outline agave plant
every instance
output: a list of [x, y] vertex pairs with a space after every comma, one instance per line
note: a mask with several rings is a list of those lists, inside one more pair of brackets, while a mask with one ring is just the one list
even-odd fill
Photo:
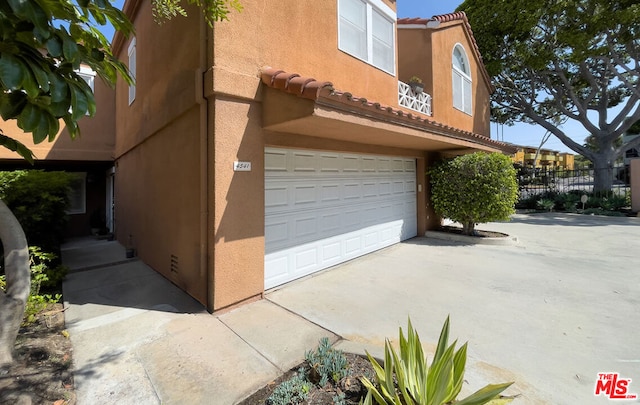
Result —
[[[456, 400], [462, 388], [467, 354], [467, 342], [456, 351], [457, 340], [448, 346], [449, 324], [449, 317], [447, 317], [439, 338], [437, 348], [430, 367], [427, 363], [420, 340], [409, 319], [406, 339], [401, 327], [399, 333], [400, 354], [393, 348], [387, 339], [385, 343], [384, 368], [368, 352], [367, 355], [374, 369], [378, 383], [374, 384], [364, 376], [361, 382], [369, 389], [363, 405], [381, 404], [406, 405], [442, 405], [446, 404], [467, 405], [478, 405], [487, 404], [498, 397], [512, 382], [486, 386], [463, 400]], [[507, 398], [501, 398], [501, 404], [506, 403]]]

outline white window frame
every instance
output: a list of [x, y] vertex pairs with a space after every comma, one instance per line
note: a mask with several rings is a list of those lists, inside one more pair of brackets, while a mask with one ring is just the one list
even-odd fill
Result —
[[80, 66], [79, 70], [75, 71], [88, 85], [91, 89], [92, 92], [95, 92], [94, 83], [96, 74], [97, 73], [90, 68], [91, 67], [85, 66]]
[[[90, 67], [81, 65], [79, 69], [75, 71], [87, 84], [90, 88], [95, 95], [95, 91], [94, 84], [95, 80], [96, 72], [91, 69]], [[88, 116], [91, 114], [87, 111], [85, 115]]]
[[[462, 44], [456, 43], [453, 48], [451, 57], [452, 69], [452, 95], [453, 107], [469, 115], [472, 115], [473, 109], [473, 86], [468, 55]], [[454, 62], [456, 49], [460, 51], [468, 72], [466, 72], [457, 67]], [[455, 89], [458, 84], [460, 92], [459, 101], [456, 97], [456, 93]]]
[[[340, 12], [341, 8], [341, 2], [346, 0], [338, 0], [337, 10], [338, 30], [338, 49], [381, 70], [394, 76], [395, 78], [396, 70], [397, 49], [396, 38], [396, 24], [397, 16], [395, 12], [381, 0], [355, 0], [362, 2], [366, 7], [366, 29], [367, 53], [366, 58], [351, 53], [341, 47], [341, 32], [340, 28], [341, 18]], [[380, 66], [373, 64], [373, 13], [375, 12], [388, 21], [392, 27], [392, 48], [393, 58], [392, 71]]]
[[136, 82], [135, 84], [136, 76], [136, 65], [137, 61], [136, 52], [136, 38], [134, 37], [131, 41], [128, 48], [128, 68], [131, 76], [134, 82], [129, 86], [128, 99], [129, 105], [131, 105], [135, 99], [136, 95]]
[[[87, 172], [69, 172], [75, 177], [70, 183], [70, 189], [68, 193], [69, 201], [69, 205], [66, 211], [67, 214], [86, 214], [86, 182]], [[72, 205], [76, 200], [78, 201], [78, 205]], [[78, 198], [73, 198], [74, 195]]]

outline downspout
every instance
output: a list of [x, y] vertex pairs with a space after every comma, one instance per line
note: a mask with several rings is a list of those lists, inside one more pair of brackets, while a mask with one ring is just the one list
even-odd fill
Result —
[[208, 181], [209, 177], [208, 168], [208, 100], [204, 97], [205, 91], [205, 75], [208, 69], [207, 62], [208, 62], [209, 28], [204, 18], [200, 15], [199, 56], [199, 68], [196, 72], [196, 100], [200, 107], [199, 116], [199, 128], [200, 194], [200, 279], [206, 279], [206, 290], [207, 310], [212, 311], [213, 305], [211, 292], [213, 275], [209, 271], [208, 228], [209, 214]]

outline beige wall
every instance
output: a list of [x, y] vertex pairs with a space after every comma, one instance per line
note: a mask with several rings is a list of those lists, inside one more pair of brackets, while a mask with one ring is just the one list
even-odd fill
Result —
[[[149, 0], [143, 0], [134, 21], [136, 32], [136, 98], [130, 106], [128, 100], [128, 86], [123, 79], [117, 82], [115, 167], [116, 237], [124, 245], [129, 244], [129, 234], [140, 258], [206, 306], [209, 277], [202, 263], [203, 250], [201, 237], [202, 165], [206, 165], [206, 156], [201, 154], [201, 130], [203, 126], [201, 117], [202, 89], [200, 79], [200, 34], [199, 11], [189, 7], [189, 18], [178, 18], [159, 26], [153, 21]], [[116, 46], [117, 57], [128, 63], [128, 49], [131, 39], [127, 39]]]
[[[260, 69], [267, 66], [333, 83], [335, 88], [388, 105], [398, 106], [397, 78], [339, 50], [337, 30], [337, 1], [285, 0], [276, 3], [268, 0], [247, 0], [242, 2], [244, 9], [241, 14], [233, 14], [232, 21], [215, 25], [214, 42], [215, 73], [214, 84], [216, 91], [237, 94], [237, 88], [244, 81], [259, 77]], [[385, 0], [394, 9], [395, 2]]]
[[[107, 85], [97, 76], [94, 82], [94, 94], [97, 108], [95, 116], [82, 118], [79, 122], [81, 134], [79, 138], [71, 139], [68, 132], [65, 128], [64, 122], [60, 119], [60, 131], [53, 142], [45, 141], [35, 145], [31, 134], [25, 134], [17, 125], [15, 120], [5, 121], [0, 121], [0, 127], [5, 135], [15, 138], [30, 148], [38, 160], [79, 160], [108, 161], [113, 160], [115, 127], [113, 118], [115, 106], [115, 91]], [[5, 148], [0, 148], [0, 159], [22, 159], [18, 154]]]
[[[117, 160], [115, 177], [116, 223], [117, 240], [128, 247], [131, 239], [139, 257], [156, 270], [185, 290], [200, 302], [206, 304], [207, 275], [200, 270], [199, 221], [200, 206], [199, 147], [199, 131], [193, 129], [193, 123], [198, 123], [199, 108], [193, 108], [184, 115]], [[175, 265], [172, 270], [172, 254]]]
[[[456, 21], [441, 24], [437, 29], [402, 28], [398, 29], [399, 79], [405, 82], [415, 75], [421, 78], [425, 85], [425, 91], [432, 96], [432, 119], [440, 123], [490, 137], [490, 113], [488, 101], [490, 94], [489, 85], [482, 74], [482, 66], [475, 56], [471, 39], [465, 29], [462, 21]], [[469, 115], [453, 107], [452, 82], [452, 62], [453, 48], [458, 43], [462, 45], [466, 52], [470, 65], [473, 95], [472, 102], [473, 114]]]

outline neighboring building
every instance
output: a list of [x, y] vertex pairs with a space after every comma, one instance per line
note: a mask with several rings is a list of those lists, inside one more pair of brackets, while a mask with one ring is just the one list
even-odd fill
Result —
[[94, 91], [96, 102], [99, 107], [95, 117], [83, 119], [79, 122], [81, 133], [79, 138], [72, 140], [64, 126], [64, 122], [60, 120], [60, 132], [53, 142], [43, 142], [34, 146], [31, 134], [25, 134], [16, 124], [15, 120], [5, 122], [0, 120], [0, 127], [5, 135], [12, 137], [22, 142], [34, 152], [36, 159], [34, 166], [26, 162], [16, 153], [4, 148], [0, 148], [0, 170], [28, 169], [61, 170], [77, 174], [77, 180], [72, 185], [71, 204], [66, 235], [70, 237], [89, 235], [93, 232], [107, 233], [113, 230], [113, 173], [115, 136], [114, 109], [115, 93], [100, 80], [95, 80], [95, 73], [88, 68], [82, 67], [79, 72]]
[[[116, 34], [113, 51], [136, 74], [136, 84], [130, 87], [121, 79], [116, 86], [114, 114], [98, 120], [114, 137], [116, 238], [124, 244], [132, 244], [141, 259], [214, 312], [261, 297], [265, 290], [414, 236], [441, 224], [430, 205], [427, 168], [439, 159], [480, 150], [513, 153], [514, 147], [489, 139], [489, 95], [492, 89], [464, 13], [454, 13], [427, 19], [396, 19], [395, 0], [266, 1], [243, 0], [244, 11], [209, 29], [194, 6], [189, 8], [189, 18], [177, 18], [162, 25], [154, 24], [149, 0], [127, 0], [123, 9], [134, 23], [136, 36], [128, 39]], [[407, 83], [412, 76], [420, 76], [425, 92], [417, 94]]]
[[512, 156], [513, 162], [529, 168], [543, 168], [549, 170], [574, 170], [574, 154], [547, 149], [540, 149], [539, 152], [537, 147], [520, 146], [514, 145], [518, 149]]
[[[629, 166], [631, 159], [640, 157], [640, 147], [635, 148], [630, 148], [624, 151], [623, 156], [623, 162], [624, 166]], [[626, 133], [622, 138], [622, 142], [625, 143], [629, 142], [634, 139], [640, 136], [640, 134], [635, 134], [631, 135]]]

